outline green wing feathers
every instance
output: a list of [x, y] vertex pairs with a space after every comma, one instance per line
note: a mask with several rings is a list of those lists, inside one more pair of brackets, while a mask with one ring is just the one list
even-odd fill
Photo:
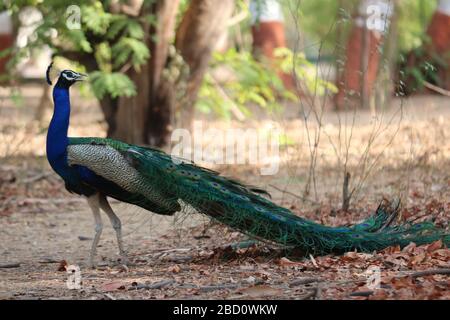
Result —
[[151, 189], [151, 184], [147, 183], [146, 179], [140, 178], [140, 174], [135, 171], [120, 153], [128, 149], [129, 145], [112, 139], [92, 138], [70, 138], [68, 157], [70, 163], [87, 167], [96, 174], [110, 182], [98, 185], [90, 185], [99, 191], [111, 197], [121, 201], [136, 205], [158, 214], [167, 215], [173, 214], [181, 209], [176, 197], [171, 193], [160, 194], [157, 189]]

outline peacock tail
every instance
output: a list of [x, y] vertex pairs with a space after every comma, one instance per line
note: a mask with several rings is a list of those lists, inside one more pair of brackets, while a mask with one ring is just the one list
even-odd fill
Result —
[[[408, 223], [392, 226], [398, 207], [390, 208], [386, 205], [380, 205], [375, 214], [361, 223], [348, 227], [328, 227], [294, 215], [291, 211], [275, 204], [264, 196], [265, 191], [244, 185], [237, 181], [220, 176], [217, 172], [197, 166], [192, 163], [169, 155], [159, 150], [127, 144], [116, 140], [97, 138], [69, 138], [68, 161], [71, 166], [87, 167], [101, 179], [93, 179], [91, 186], [118, 200], [130, 203], [160, 214], [172, 214], [186, 205], [230, 227], [255, 238], [297, 249], [306, 254], [318, 254], [341, 253], [353, 250], [370, 252], [394, 245], [405, 246], [412, 242], [421, 245], [441, 239], [447, 247], [450, 242], [450, 236], [430, 222], [418, 223]], [[102, 178], [105, 182], [103, 186], [98, 185]], [[89, 185], [89, 176], [83, 180]]]

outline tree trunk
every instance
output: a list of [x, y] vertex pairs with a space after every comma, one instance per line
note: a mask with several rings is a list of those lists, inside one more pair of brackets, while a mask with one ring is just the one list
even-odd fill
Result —
[[388, 0], [379, 1], [386, 5], [378, 7], [383, 16], [376, 16], [369, 8], [373, 6], [370, 0], [360, 0], [359, 2], [357, 15], [354, 19], [352, 28], [346, 50], [346, 57], [345, 66], [340, 79], [338, 79], [337, 86], [339, 90], [335, 98], [335, 105], [338, 111], [348, 107], [353, 108], [360, 106], [366, 107], [374, 92], [374, 87], [377, 77], [381, 57], [380, 53], [380, 49], [383, 44], [385, 34], [392, 11]]
[[441, 65], [435, 66], [437, 69], [437, 73], [440, 83], [435, 84], [446, 90], [450, 90], [450, 31], [450, 0], [440, 0], [438, 7], [435, 12], [427, 29], [427, 35], [431, 38], [431, 43], [426, 48], [426, 49], [431, 61], [436, 59], [433, 57], [437, 56], [444, 60], [446, 66]]
[[170, 138], [172, 113], [174, 112], [174, 89], [172, 85], [163, 79], [162, 74], [167, 61], [169, 46], [171, 38], [173, 38], [176, 19], [176, 14], [179, 4], [179, 0], [169, 0], [167, 1], [159, 1], [153, 5], [153, 10], [159, 18], [159, 22], [156, 27], [151, 29], [151, 34], [156, 36], [157, 41], [151, 41], [150, 46], [151, 57], [150, 60], [150, 79], [149, 83], [150, 87], [148, 99], [150, 103], [150, 107], [146, 116], [145, 128], [146, 132], [146, 142], [151, 145], [160, 147], [168, 144]]
[[[156, 16], [158, 20], [156, 26], [149, 26], [146, 40], [152, 56], [139, 72], [129, 69], [128, 75], [136, 85], [138, 95], [128, 98], [122, 97], [117, 100], [117, 111], [109, 107], [104, 109], [114, 114], [115, 121], [107, 120], [109, 125], [113, 127], [107, 132], [109, 136], [132, 143], [145, 144], [161, 147], [169, 143], [176, 102], [175, 93], [177, 89], [176, 83], [171, 82], [163, 76], [163, 71], [168, 62], [168, 53], [170, 42], [173, 37], [179, 0], [158, 0], [152, 4], [148, 10]], [[181, 108], [183, 121], [181, 125], [189, 129], [193, 119], [194, 104], [213, 50], [221, 33], [227, 26], [227, 22], [232, 13], [234, 6], [234, 1], [211, 0], [192, 0], [182, 20], [176, 35], [176, 47], [189, 66], [189, 75], [187, 81], [186, 97], [182, 100], [187, 102]], [[106, 111], [105, 116], [108, 120], [108, 115]], [[101, 105], [110, 103], [106, 101]]]
[[110, 96], [106, 96], [99, 101], [105, 120], [107, 124], [107, 136], [109, 137], [113, 137], [117, 129], [117, 124], [116, 115], [118, 107], [118, 99], [116, 98], [111, 98]]
[[216, 46], [222, 32], [227, 27], [227, 23], [232, 14], [234, 7], [234, 1], [214, 0], [192, 0], [189, 7], [182, 20], [176, 35], [176, 47], [189, 67], [189, 75], [186, 92], [185, 103], [181, 108], [180, 123], [182, 127], [191, 129], [194, 112], [194, 106], [198, 93], [200, 87], [212, 53]]
[[167, 143], [170, 132], [169, 122], [173, 103], [171, 97], [172, 93], [168, 90], [161, 90], [161, 75], [166, 63], [168, 47], [172, 36], [175, 25], [175, 19], [179, 3], [179, 0], [159, 0], [152, 4], [147, 13], [152, 13], [158, 18], [156, 26], [147, 26], [148, 33], [145, 40], [151, 52], [151, 57], [147, 63], [141, 67], [140, 73], [131, 69], [127, 74], [135, 84], [137, 91], [137, 95], [129, 98], [125, 97], [119, 98], [117, 110], [115, 117], [117, 127], [113, 130], [109, 130], [112, 137], [132, 143], [143, 144], [149, 144], [160, 147]]
[[115, 114], [115, 122], [116, 126], [115, 130], [108, 130], [108, 132], [112, 138], [118, 139], [129, 143], [142, 144], [146, 144], [145, 133], [145, 116], [147, 111], [150, 106], [149, 95], [149, 65], [148, 64], [141, 66], [140, 73], [131, 68], [127, 73], [127, 74], [134, 83], [136, 87], [137, 95], [130, 97], [120, 97], [118, 100], [117, 110]]

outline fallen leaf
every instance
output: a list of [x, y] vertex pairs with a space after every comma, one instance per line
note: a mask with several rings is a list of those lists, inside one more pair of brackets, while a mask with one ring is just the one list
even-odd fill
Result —
[[433, 257], [437, 257], [450, 258], [450, 250], [448, 249], [437, 249], [439, 250], [435, 250], [432, 255]]
[[265, 285], [256, 285], [258, 286], [247, 287], [249, 288], [240, 289], [239, 292], [246, 295], [250, 297], [256, 297], [271, 296], [275, 296], [281, 294], [282, 290]]
[[67, 268], [68, 264], [66, 260], [61, 260], [63, 261], [60, 261], [57, 271], [67, 271]]
[[[344, 260], [356, 260], [358, 259], [367, 260], [374, 257], [372, 254], [355, 252], [356, 251], [352, 251], [350, 252], [346, 252], [343, 257], [344, 257]], [[348, 259], [345, 259], [346, 258]]]
[[178, 265], [172, 265], [174, 266], [170, 266], [168, 269], [168, 272], [178, 273], [182, 270], [181, 269]]
[[296, 262], [292, 261], [285, 257], [283, 257], [278, 260], [278, 264], [281, 266], [294, 266], [302, 264], [300, 262]]
[[401, 250], [400, 246], [392, 246], [390, 247], [389, 247], [383, 250], [383, 253], [387, 254], [391, 254], [400, 252]]
[[428, 252], [432, 252], [436, 250], [441, 249], [442, 245], [442, 241], [440, 240], [434, 242], [429, 245], [428, 244], [427, 251]]
[[412, 253], [414, 252], [417, 246], [414, 242], [412, 242], [410, 243], [402, 249], [403, 252]]
[[415, 256], [411, 259], [411, 265], [416, 265], [423, 262], [425, 260], [426, 256], [425, 252]]
[[315, 258], [310, 254], [309, 256], [311, 260], [311, 261], [316, 268], [320, 268], [319, 267], [317, 263]]
[[350, 261], [357, 259], [358, 259], [358, 257], [357, 252], [351, 251], [352, 252], [347, 252], [342, 256], [343, 260]]
[[392, 278], [391, 280], [391, 284], [396, 290], [406, 288], [410, 289], [410, 290], [415, 288], [415, 285], [411, 277], [402, 277], [400, 278]]
[[406, 266], [407, 264], [408, 257], [398, 256], [391, 256], [389, 255], [385, 257], [385, 261], [390, 263], [396, 266]]
[[125, 289], [126, 285], [126, 283], [121, 281], [116, 281], [112, 282], [108, 282], [101, 285], [99, 289], [104, 292], [109, 292], [118, 290], [123, 289]]

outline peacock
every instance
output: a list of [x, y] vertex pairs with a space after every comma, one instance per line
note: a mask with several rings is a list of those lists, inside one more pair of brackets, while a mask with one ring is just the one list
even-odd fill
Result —
[[[190, 206], [198, 212], [258, 240], [279, 244], [287, 248], [292, 248], [303, 254], [323, 255], [332, 253], [339, 254], [353, 250], [364, 252], [370, 252], [394, 245], [406, 246], [411, 242], [418, 244], [425, 244], [441, 239], [448, 247], [450, 235], [435, 226], [432, 222], [393, 224], [398, 211], [398, 205], [390, 206], [382, 203], [373, 216], [358, 224], [347, 227], [329, 227], [300, 217], [272, 202], [269, 195], [265, 190], [246, 185], [236, 180], [225, 177], [214, 171], [174, 157], [156, 149], [134, 145], [108, 138], [88, 137], [68, 137], [68, 131], [71, 106], [69, 88], [75, 83], [85, 79], [86, 75], [70, 70], [63, 70], [59, 75], [53, 90], [54, 112], [48, 130], [46, 145], [47, 159], [53, 170], [64, 180], [66, 189], [70, 192], [86, 197], [95, 221], [95, 234], [91, 247], [89, 261], [90, 265], [95, 266], [95, 257], [103, 226], [100, 210], [106, 213], [115, 231], [120, 255], [123, 261], [127, 261], [122, 238], [121, 222], [109, 204], [107, 198], [113, 198], [123, 202], [135, 205], [160, 215], [172, 215], [186, 206]], [[46, 71], [47, 82], [51, 85], [50, 74], [51, 64]]]

